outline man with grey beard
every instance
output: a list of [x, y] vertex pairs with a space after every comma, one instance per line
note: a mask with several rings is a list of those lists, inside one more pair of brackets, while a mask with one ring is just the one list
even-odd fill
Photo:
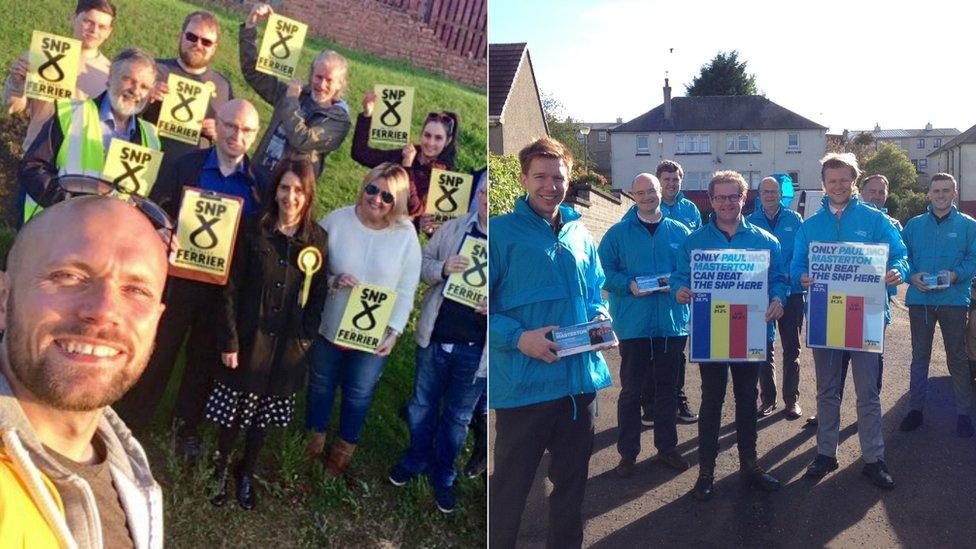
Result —
[[129, 49], [117, 55], [110, 66], [108, 90], [97, 97], [79, 101], [57, 102], [54, 114], [43, 126], [21, 161], [18, 173], [18, 182], [27, 194], [23, 208], [23, 223], [52, 201], [54, 192], [51, 182], [57, 176], [67, 174], [100, 177], [112, 137], [157, 150], [161, 149], [155, 126], [137, 116], [144, 110], [157, 78], [157, 65], [152, 57], [137, 49]]

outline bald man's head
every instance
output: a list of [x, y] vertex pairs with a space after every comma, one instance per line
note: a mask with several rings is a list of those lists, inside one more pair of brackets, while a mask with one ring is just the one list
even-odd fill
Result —
[[655, 175], [647, 173], [640, 173], [633, 179], [631, 187], [631, 192], [637, 206], [639, 213], [645, 217], [656, 216], [660, 205], [662, 192], [660, 182]]
[[164, 307], [161, 302], [166, 275], [166, 247], [147, 218], [134, 206], [113, 198], [81, 197], [53, 205], [28, 223], [18, 235], [8, 257], [8, 271], [0, 279], [0, 285], [6, 297], [0, 316], [0, 328], [7, 330], [2, 352], [3, 366], [19, 399], [28, 396], [57, 410], [92, 411], [117, 401], [139, 377], [151, 355], [158, 321]]
[[255, 107], [248, 101], [244, 99], [234, 99], [225, 103], [218, 109], [216, 129], [217, 136], [216, 145], [219, 154], [226, 159], [239, 161], [249, 149], [255, 140], [260, 127], [259, 115]]

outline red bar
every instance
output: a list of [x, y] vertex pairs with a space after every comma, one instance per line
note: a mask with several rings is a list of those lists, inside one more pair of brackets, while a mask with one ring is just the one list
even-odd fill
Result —
[[747, 358], [747, 328], [748, 306], [734, 304], [730, 306], [729, 333], [729, 348], [730, 358]]
[[858, 349], [863, 348], [864, 297], [856, 296], [846, 296], [846, 322], [845, 347]]

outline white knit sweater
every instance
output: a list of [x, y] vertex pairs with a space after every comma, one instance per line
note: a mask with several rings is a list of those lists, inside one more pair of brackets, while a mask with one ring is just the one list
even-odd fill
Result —
[[350, 294], [350, 289], [333, 289], [331, 282], [335, 276], [345, 273], [355, 276], [362, 282], [393, 289], [397, 292], [396, 302], [388, 325], [402, 333], [414, 304], [414, 297], [419, 281], [422, 257], [421, 250], [414, 226], [408, 220], [401, 221], [379, 230], [366, 227], [355, 214], [355, 206], [350, 206], [330, 212], [318, 223], [328, 234], [327, 272], [330, 280], [330, 290], [325, 302], [319, 333], [329, 341], [333, 342]]

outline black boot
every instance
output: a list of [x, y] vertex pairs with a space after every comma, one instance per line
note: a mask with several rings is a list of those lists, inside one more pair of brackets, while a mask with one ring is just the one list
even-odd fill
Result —
[[255, 498], [253, 480], [253, 473], [244, 471], [239, 469], [237, 479], [237, 490], [236, 495], [239, 506], [245, 510], [252, 510], [255, 506], [256, 502]]
[[226, 503], [227, 499], [228, 470], [226, 457], [221, 456], [219, 452], [215, 455], [214, 462], [214, 470], [212, 478], [215, 488], [215, 492], [210, 501], [214, 506], [221, 507]]

